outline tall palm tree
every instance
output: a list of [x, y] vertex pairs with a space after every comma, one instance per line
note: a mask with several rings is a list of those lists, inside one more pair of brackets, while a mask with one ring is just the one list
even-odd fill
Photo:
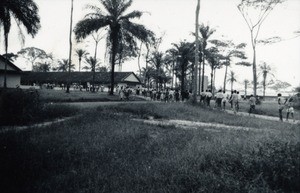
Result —
[[[84, 19], [78, 22], [75, 28], [75, 33], [77, 40], [87, 37], [91, 33], [107, 26], [109, 27], [108, 32], [108, 39], [110, 44], [111, 64], [111, 87], [110, 94], [113, 95], [114, 85], [114, 75], [116, 60], [116, 56], [119, 49], [121, 40], [125, 40], [124, 36], [125, 37], [135, 37], [134, 38], [144, 42], [148, 42], [151, 37], [153, 36], [153, 32], [145, 28], [143, 25], [134, 23], [129, 20], [142, 17], [142, 12], [138, 11], [133, 11], [129, 13], [125, 14], [127, 10], [132, 4], [132, 0], [99, 0], [105, 10], [103, 10], [99, 7], [92, 5], [87, 6], [93, 12], [86, 15]], [[133, 39], [129, 38], [129, 41], [133, 41]]]
[[95, 58], [90, 56], [91, 57], [86, 57], [85, 60], [85, 62], [89, 65], [91, 70], [93, 74], [92, 81], [92, 92], [95, 92], [95, 77], [96, 67], [99, 66], [99, 62]]
[[202, 63], [203, 63], [202, 70], [202, 79], [201, 84], [202, 82], [201, 88], [202, 93], [204, 89], [204, 81], [205, 65], [206, 53], [206, 49], [208, 41], [208, 40], [211, 36], [216, 30], [212, 28], [208, 25], [201, 24], [199, 29], [201, 37], [201, 43], [202, 49], [204, 53], [202, 56], [203, 56]]
[[[0, 3], [0, 29], [3, 28], [5, 49], [5, 53], [7, 56], [8, 46], [8, 36], [10, 31], [11, 25], [11, 20], [14, 19], [18, 25], [19, 26], [23, 25], [26, 29], [28, 34], [32, 35], [33, 38], [37, 33], [40, 28], [40, 18], [38, 14], [38, 8], [34, 1], [32, 0], [1, 0]], [[4, 76], [4, 88], [8, 87], [7, 86], [7, 63], [5, 63]]]
[[177, 62], [176, 67], [178, 71], [177, 72], [177, 76], [179, 76], [181, 81], [181, 90], [184, 91], [185, 89], [185, 81], [188, 68], [189, 69], [191, 61], [192, 61], [194, 56], [193, 53], [194, 49], [194, 45], [195, 44], [188, 42], [183, 41], [178, 44], [173, 44], [174, 48], [176, 51], [177, 58]]
[[149, 63], [153, 65], [153, 67], [156, 71], [156, 76], [155, 74], [156, 80], [156, 88], [158, 91], [159, 87], [159, 82], [160, 84], [162, 83], [161, 80], [163, 73], [164, 75], [163, 70], [163, 66], [165, 63], [165, 57], [163, 53], [161, 52], [155, 51], [156, 52], [153, 52], [151, 57], [150, 58], [150, 59]]
[[267, 83], [267, 76], [270, 75], [274, 76], [273, 72], [272, 74], [272, 69], [270, 65], [267, 65], [264, 61], [263, 63], [259, 65], [259, 75], [258, 73], [259, 77], [261, 75], [263, 78], [262, 84], [263, 88], [263, 98], [265, 98], [265, 94]]
[[236, 82], [237, 82], [236, 76], [235, 72], [232, 71], [231, 70], [228, 78], [227, 81], [231, 83], [231, 91], [233, 91], [233, 83]]
[[86, 56], [87, 54], [88, 56], [88, 52], [86, 50], [80, 49], [76, 49], [76, 52], [75, 50], [77, 57], [78, 55], [79, 63], [79, 73], [81, 69], [81, 62], [82, 58]]

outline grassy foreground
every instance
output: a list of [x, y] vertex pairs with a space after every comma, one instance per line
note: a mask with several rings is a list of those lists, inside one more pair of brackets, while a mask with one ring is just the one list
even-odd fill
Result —
[[[238, 117], [220, 112], [183, 104], [150, 104], [125, 104], [112, 107], [100, 107], [94, 111], [86, 113], [83, 117], [48, 127], [18, 132], [0, 133], [0, 192], [117, 192], [240, 192], [299, 192], [300, 170], [300, 144], [299, 125], [293, 125], [246, 117]], [[149, 116], [168, 119], [181, 119], [223, 123], [229, 125], [236, 125], [255, 128], [260, 130], [250, 131], [222, 129], [217, 132], [211, 132], [209, 128], [189, 129], [183, 129], [172, 126], [154, 126], [132, 121], [132, 118], [145, 118]]]

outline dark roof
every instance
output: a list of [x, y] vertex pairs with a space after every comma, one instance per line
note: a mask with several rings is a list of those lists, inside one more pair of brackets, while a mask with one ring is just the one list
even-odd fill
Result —
[[[54, 82], [58, 83], [65, 82], [68, 80], [69, 74], [68, 72], [36, 72], [26, 71], [21, 74], [21, 83], [34, 83], [32, 82], [39, 83], [54, 83]], [[70, 78], [71, 82], [92, 82], [93, 74], [92, 72], [71, 72], [70, 74]], [[111, 73], [109, 72], [96, 72], [95, 75], [95, 82], [97, 83], [106, 84], [110, 83], [110, 79]], [[125, 79], [130, 75], [132, 74], [139, 80], [136, 75], [132, 72], [115, 72], [114, 80], [116, 84], [117, 83], [125, 82], [124, 79]]]
[[[2, 61], [7, 63], [8, 65], [14, 69], [14, 71], [8, 69], [7, 72], [21, 72], [23, 71], [11, 62], [1, 55], [0, 56], [0, 60], [2, 60]], [[5, 70], [0, 70], [0, 71], [4, 71]]]

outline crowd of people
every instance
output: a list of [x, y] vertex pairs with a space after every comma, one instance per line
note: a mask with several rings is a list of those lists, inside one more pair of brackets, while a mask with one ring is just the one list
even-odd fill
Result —
[[[172, 102], [180, 102], [189, 101], [191, 94], [188, 90], [182, 91], [178, 89], [160, 89], [162, 90], [139, 88], [133, 89], [127, 86], [128, 87], [117, 87], [117, 93], [119, 94], [120, 100], [129, 100], [129, 96], [132, 94], [139, 95], [143, 96], [153, 101]], [[225, 93], [227, 92], [220, 90], [213, 96], [211, 90], [207, 90], [200, 93], [200, 103], [204, 106], [210, 107], [226, 111], [226, 108], [233, 110], [234, 114], [238, 113], [240, 109], [240, 103], [242, 100], [246, 100], [246, 97], [242, 97], [239, 92], [240, 91], [234, 90], [229, 93]], [[290, 116], [295, 122], [294, 115], [293, 101], [291, 97], [285, 99], [279, 93], [277, 100], [279, 107], [279, 119], [283, 122], [283, 111], [285, 108], [287, 113], [286, 118], [287, 122]], [[249, 109], [248, 111], [249, 115], [256, 113], [256, 105], [260, 102], [258, 97], [255, 97], [251, 94], [247, 101], [249, 105]], [[211, 100], [214, 100], [214, 106], [211, 105]]]

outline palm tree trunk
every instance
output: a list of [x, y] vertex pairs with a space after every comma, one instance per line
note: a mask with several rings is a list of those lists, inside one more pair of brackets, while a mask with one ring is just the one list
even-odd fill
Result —
[[211, 92], [213, 95], [214, 97], [213, 86], [213, 69], [211, 69], [211, 89], [210, 87], [211, 91]]
[[233, 81], [231, 81], [231, 93], [233, 90]]
[[175, 87], [174, 86], [174, 80], [175, 66], [175, 62], [173, 58], [173, 60], [172, 64], [173, 62], [172, 67], [172, 79], [171, 88]]
[[199, 86], [198, 91], [198, 95], [200, 95], [202, 83], [201, 85], [202, 81], [201, 74], [201, 63], [200, 61], [199, 68], [199, 81], [198, 85], [199, 83], [198, 88]]
[[141, 77], [141, 71], [140, 60], [142, 45], [143, 44], [141, 41], [141, 43], [138, 56], [138, 63], [139, 73], [139, 77]]
[[119, 30], [118, 26], [116, 27], [114, 28], [116, 29], [111, 29], [112, 33], [112, 55], [111, 59], [112, 64], [111, 71], [111, 86], [110, 95], [113, 95], [114, 93], [114, 78], [115, 64], [116, 60], [115, 62], [116, 57], [118, 42], [118, 36]]
[[224, 80], [223, 87], [223, 91], [227, 92], [226, 91], [226, 90], [227, 76], [228, 67], [226, 64], [225, 71]]
[[195, 52], [195, 62], [193, 78], [193, 102], [197, 102], [197, 74], [198, 70], [199, 56], [199, 20], [200, 4], [200, 0], [197, 1], [196, 13], [196, 17], [195, 32], [195, 45], [196, 43]]
[[204, 79], [205, 65], [205, 58], [203, 53], [203, 66], [202, 71], [202, 75], [201, 79], [202, 77], [201, 86], [201, 90], [203, 93], [204, 89]]
[[6, 90], [7, 86], [7, 65], [8, 57], [7, 59], [8, 55], [7, 57], [8, 45], [8, 33], [5, 33], [4, 37], [5, 35], [5, 52], [6, 56], [5, 57], [6, 61], [5, 62], [4, 77], [4, 85], [3, 85]]
[[81, 57], [79, 57], [79, 71], [80, 73], [81, 65]]
[[69, 40], [69, 46], [70, 44], [69, 53], [69, 64], [68, 73], [69, 71], [68, 76], [67, 88], [66, 92], [69, 93], [70, 93], [70, 83], [71, 73], [72, 57], [71, 59], [72, 53], [71, 55], [72, 51], [72, 30], [73, 14], [73, 0], [71, 0], [71, 10], [70, 25]]

